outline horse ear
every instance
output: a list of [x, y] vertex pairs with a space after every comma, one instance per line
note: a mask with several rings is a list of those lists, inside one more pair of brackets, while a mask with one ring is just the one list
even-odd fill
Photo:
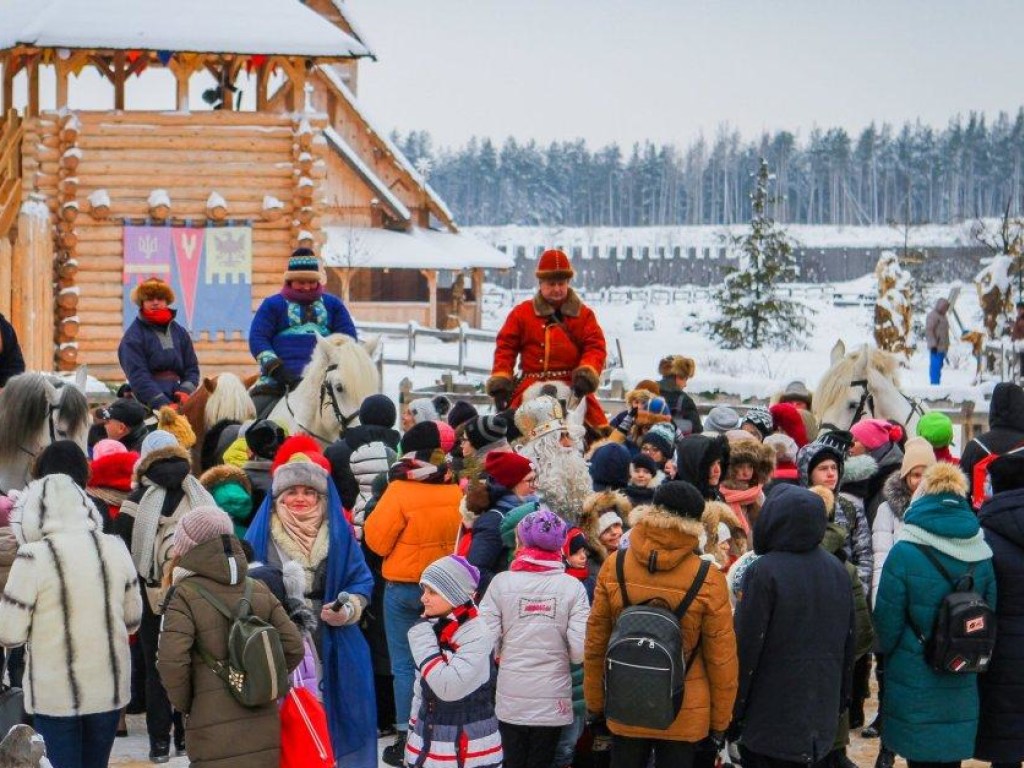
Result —
[[845, 344], [842, 339], [839, 339], [833, 347], [830, 354], [830, 363], [833, 367], [846, 356], [846, 349]]
[[216, 380], [208, 376], [203, 378], [202, 385], [207, 392], [212, 394], [216, 389]]
[[373, 357], [378, 348], [381, 339], [380, 335], [375, 335], [373, 336], [366, 336], [361, 343], [364, 349], [371, 358]]
[[77, 367], [74, 379], [74, 385], [83, 393], [87, 392], [88, 374], [88, 367], [84, 365]]

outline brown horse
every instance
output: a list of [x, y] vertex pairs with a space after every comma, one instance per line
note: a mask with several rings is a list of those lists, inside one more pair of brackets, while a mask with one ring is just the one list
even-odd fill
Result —
[[196, 436], [196, 443], [193, 449], [195, 466], [199, 466], [198, 462], [204, 438], [208, 428], [225, 419], [239, 422], [254, 419], [256, 414], [255, 407], [248, 393], [248, 388], [259, 378], [257, 373], [242, 379], [232, 373], [225, 373], [210, 377], [204, 377], [199, 388], [180, 408], [179, 413], [188, 420]]

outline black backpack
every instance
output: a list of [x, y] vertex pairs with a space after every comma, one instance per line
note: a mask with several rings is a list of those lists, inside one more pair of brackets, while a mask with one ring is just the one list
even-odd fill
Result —
[[974, 588], [974, 563], [970, 564], [966, 572], [955, 580], [928, 546], [917, 544], [919, 549], [952, 587], [952, 591], [944, 597], [939, 606], [931, 635], [927, 640], [908, 613], [908, 618], [912, 631], [924, 647], [925, 659], [934, 670], [956, 674], [979, 673], [987, 671], [994, 649], [996, 634], [996, 614], [986, 601]]
[[685, 677], [699, 647], [699, 642], [688, 659], [684, 659], [681, 620], [695, 598], [709, 571], [710, 562], [702, 560], [693, 582], [675, 611], [653, 605], [651, 601], [632, 606], [627, 593], [624, 572], [625, 550], [616, 553], [616, 572], [624, 606], [614, 625], [606, 653], [604, 683], [606, 718], [624, 725], [664, 730], [674, 722], [682, 706]]

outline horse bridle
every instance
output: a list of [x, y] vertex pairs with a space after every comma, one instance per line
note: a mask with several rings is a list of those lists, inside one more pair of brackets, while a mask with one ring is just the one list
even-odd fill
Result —
[[[869, 389], [868, 380], [864, 378], [851, 381], [850, 387], [860, 387], [862, 391], [860, 398], [851, 421], [851, 425], [856, 424], [867, 411], [873, 419], [875, 417], [874, 398]], [[898, 394], [910, 405], [910, 411], [906, 419], [902, 422], [902, 426], [906, 427], [912, 417], [916, 414], [923, 416], [925, 412], [918, 399], [909, 397], [901, 391], [897, 390]]]
[[[357, 419], [359, 414], [358, 409], [346, 417], [342, 411], [334, 389], [329, 383], [328, 375], [338, 368], [338, 364], [330, 364], [325, 370], [324, 377], [320, 386], [320, 409], [322, 413], [329, 402], [333, 414], [343, 433]], [[326, 444], [333, 442], [332, 440], [325, 438], [308, 428], [299, 421], [290, 404], [289, 398], [290, 392], [285, 394], [285, 402], [289, 413], [301, 430]]]

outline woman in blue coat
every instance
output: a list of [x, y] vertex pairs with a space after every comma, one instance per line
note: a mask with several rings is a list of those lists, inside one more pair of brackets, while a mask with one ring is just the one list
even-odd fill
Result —
[[253, 316], [249, 333], [250, 351], [259, 364], [262, 376], [259, 385], [263, 387], [277, 385], [280, 395], [284, 387], [299, 380], [304, 369], [310, 361], [317, 337], [340, 333], [357, 338], [356, 328], [348, 311], [340, 299], [325, 292], [319, 262], [313, 251], [307, 248], [299, 248], [293, 252], [284, 276], [284, 285], [280, 292], [266, 298]]
[[989, 670], [979, 678], [981, 712], [974, 756], [997, 766], [1020, 766], [1024, 756], [1024, 454], [1002, 456], [988, 466], [994, 495], [980, 507], [979, 518], [986, 541], [993, 551], [993, 561], [998, 587], [997, 633], [995, 646]]
[[138, 316], [124, 334], [118, 348], [118, 358], [135, 398], [153, 410], [187, 399], [197, 389], [200, 374], [199, 363], [188, 331], [175, 321], [176, 310], [169, 308], [175, 301], [174, 293], [168, 284], [157, 278], [149, 278], [135, 287], [130, 298], [139, 308]]
[[882, 739], [885, 746], [906, 759], [911, 768], [928, 765], [955, 766], [973, 755], [979, 716], [978, 675], [937, 672], [930, 667], [914, 628], [929, 637], [942, 599], [954, 589], [920, 548], [928, 547], [955, 580], [973, 568], [974, 588], [994, 609], [996, 605], [996, 583], [991, 551], [966, 498], [968, 483], [962, 472], [953, 465], [941, 462], [927, 469], [915, 500], [904, 515], [905, 525], [884, 564], [874, 610], [876, 637], [881, 651], [885, 656], [886, 682], [883, 705]]

